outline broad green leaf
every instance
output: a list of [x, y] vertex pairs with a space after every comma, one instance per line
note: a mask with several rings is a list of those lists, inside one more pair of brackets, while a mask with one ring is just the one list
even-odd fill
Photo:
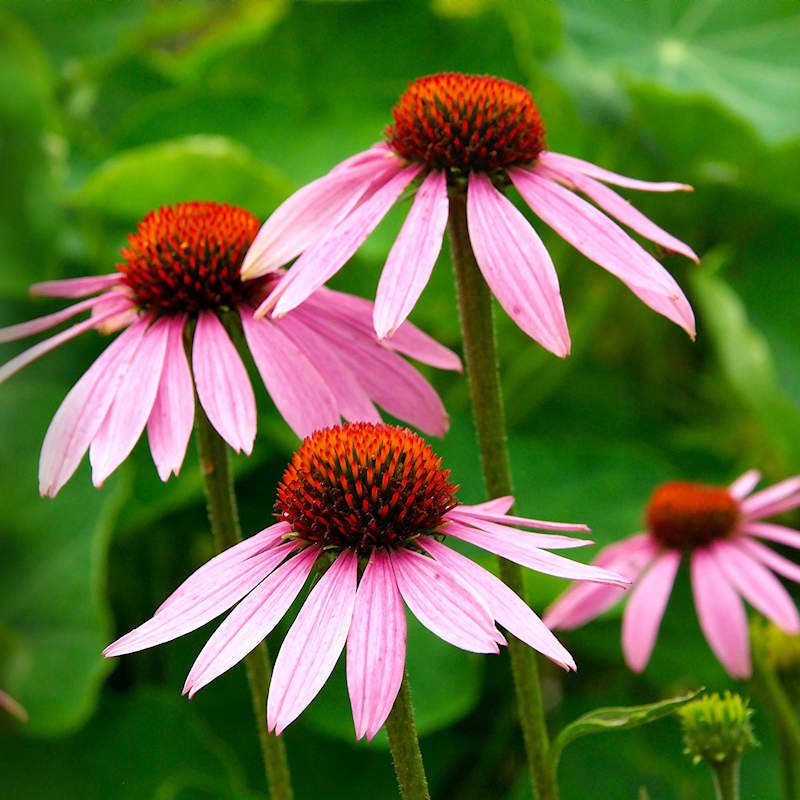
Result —
[[688, 694], [649, 704], [625, 707], [611, 707], [596, 709], [581, 716], [561, 730], [552, 745], [550, 756], [554, 765], [557, 765], [562, 751], [572, 741], [586, 735], [629, 729], [645, 725], [668, 715], [698, 696], [704, 690], [701, 688]]
[[[606, 86], [610, 98], [619, 93], [626, 80], [655, 82], [678, 93], [708, 95], [751, 123], [766, 140], [776, 142], [800, 135], [800, 63], [797, 42], [800, 31], [800, 10], [793, 0], [726, 0], [665, 0], [637, 3], [620, 0], [599, 3], [592, 0], [563, 0], [563, 19], [568, 45], [557, 67], [560, 74], [580, 82], [579, 91], [591, 95]], [[582, 63], [589, 70], [578, 70], [575, 65]]]
[[105, 215], [136, 219], [148, 211], [166, 204], [195, 200], [212, 200], [240, 205], [261, 216], [274, 209], [293, 187], [274, 170], [259, 162], [244, 146], [224, 137], [198, 135], [132, 149], [112, 157], [90, 175], [72, 199], [73, 204], [82, 209], [95, 211]]

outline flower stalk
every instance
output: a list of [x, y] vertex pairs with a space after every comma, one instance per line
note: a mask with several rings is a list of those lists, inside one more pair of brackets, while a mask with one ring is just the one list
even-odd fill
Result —
[[[198, 406], [195, 427], [196, 438], [207, 503], [209, 519], [218, 552], [222, 552], [242, 540], [227, 446], [211, 425], [202, 408]], [[265, 641], [245, 657], [246, 668], [267, 782], [271, 800], [290, 800], [294, 797], [285, 746], [283, 740], [267, 731], [265, 710], [267, 690], [271, 676], [271, 663]]]
[[[479, 268], [468, 236], [465, 189], [455, 188], [450, 191], [448, 228], [456, 283], [465, 359], [486, 491], [489, 498], [512, 494], [511, 476], [490, 291]], [[558, 793], [555, 773], [549, 755], [549, 739], [545, 721], [536, 654], [521, 641], [509, 634], [508, 642], [520, 721], [535, 795], [540, 800], [556, 800]], [[500, 574], [502, 581], [521, 597], [525, 596], [524, 575], [520, 566], [503, 558], [498, 558]]]

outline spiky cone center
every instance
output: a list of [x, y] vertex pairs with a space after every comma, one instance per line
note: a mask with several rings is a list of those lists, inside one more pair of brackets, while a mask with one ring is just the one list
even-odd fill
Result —
[[685, 550], [692, 550], [729, 537], [734, 531], [740, 519], [740, 509], [738, 503], [725, 488], [689, 482], [671, 482], [660, 485], [654, 492], [650, 500], [646, 514], [648, 529], [656, 541], [664, 547]]
[[299, 539], [335, 551], [349, 549], [365, 557], [375, 548], [397, 549], [411, 545], [420, 535], [434, 533], [443, 524], [443, 515], [457, 504], [455, 493], [458, 488], [449, 482], [449, 471], [442, 469], [441, 460], [421, 437], [407, 429], [382, 424], [356, 423], [317, 431], [305, 439], [285, 471], [278, 488], [275, 516], [291, 525], [293, 535]]
[[696, 763], [705, 761], [712, 766], [738, 760], [742, 755], [757, 744], [751, 725], [752, 710], [747, 701], [738, 694], [725, 691], [723, 695], [712, 693], [689, 703], [679, 709], [684, 738], [685, 752]]
[[394, 124], [386, 129], [387, 142], [393, 151], [408, 161], [422, 162], [431, 170], [446, 170], [451, 177], [467, 176], [469, 172], [495, 173], [516, 165], [533, 164], [545, 147], [545, 129], [537, 108], [529, 92], [524, 88], [509, 81], [489, 76], [476, 76], [457, 73], [442, 73], [413, 81], [393, 109]]
[[121, 250], [122, 262], [116, 266], [133, 295], [134, 301], [141, 310], [163, 315], [186, 313], [194, 315], [204, 310], [222, 310], [257, 302], [264, 294], [264, 281], [243, 282], [239, 275], [244, 256], [258, 231], [260, 223], [253, 214], [239, 207], [211, 202], [187, 202], [160, 208], [147, 214], [128, 238], [128, 246]]

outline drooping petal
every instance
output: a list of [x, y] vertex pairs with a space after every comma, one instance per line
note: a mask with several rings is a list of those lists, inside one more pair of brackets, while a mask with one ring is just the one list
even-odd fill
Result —
[[545, 166], [572, 172], [576, 172], [614, 185], [637, 190], [657, 192], [694, 191], [690, 185], [674, 182], [651, 182], [634, 179], [607, 170], [589, 162], [567, 155], [547, 151], [540, 153], [539, 162]]
[[422, 182], [400, 232], [391, 249], [382, 272], [377, 289], [373, 313], [374, 328], [379, 338], [390, 337], [408, 316], [427, 284], [441, 248], [448, 217], [448, 198], [445, 172], [439, 170], [430, 172]]
[[[303, 187], [293, 194], [274, 211], [261, 228], [244, 258], [241, 274], [244, 279], [255, 278], [269, 273], [286, 264], [329, 232], [355, 205], [375, 180], [385, 174], [387, 162], [386, 155], [367, 150], [362, 156], [361, 162], [346, 169], [337, 169]], [[399, 170], [400, 159], [393, 159]]]
[[470, 173], [467, 195], [467, 216], [470, 240], [480, 269], [489, 286], [503, 308], [521, 329], [544, 347], [560, 357], [568, 355], [570, 348], [570, 340], [556, 272], [549, 254], [538, 236], [524, 216], [493, 186], [490, 178], [486, 175]]
[[499, 653], [496, 636], [497, 632], [491, 615], [484, 601], [469, 590], [442, 565], [431, 559], [409, 550], [402, 550], [389, 554], [400, 593], [411, 611], [423, 625], [444, 640], [464, 650], [482, 653]]
[[93, 484], [98, 488], [130, 453], [141, 435], [154, 404], [163, 368], [169, 329], [167, 322], [162, 319], [154, 322], [146, 331], [117, 390], [110, 407], [100, 427], [91, 442], [90, 457]]
[[[610, 608], [624, 596], [619, 586], [584, 582], [569, 587], [546, 611], [543, 618], [545, 624], [549, 627], [567, 630], [578, 627], [598, 616]], [[593, 562], [595, 566], [614, 571], [635, 583], [641, 572], [657, 556], [657, 550], [647, 534], [639, 534], [604, 548]]]
[[151, 453], [161, 481], [166, 481], [173, 472], [177, 476], [182, 465], [194, 423], [194, 386], [184, 347], [183, 338], [186, 321], [186, 315], [165, 318], [168, 332], [163, 369], [156, 396], [147, 424], [148, 437]]
[[467, 586], [473, 587], [487, 605], [492, 616], [512, 634], [566, 669], [576, 669], [574, 659], [547, 627], [522, 599], [498, 578], [468, 558], [435, 540], [427, 537], [420, 541], [425, 550], [446, 567]]
[[761, 471], [753, 469], [745, 473], [732, 483], [728, 488], [729, 494], [735, 499], [739, 501], [743, 500], [755, 487], [759, 482], [761, 478]]
[[742, 523], [739, 527], [740, 533], [767, 539], [792, 547], [800, 549], [800, 531], [790, 528], [772, 523], [764, 522], [750, 521]]
[[211, 637], [198, 656], [187, 677], [183, 690], [191, 699], [196, 692], [236, 664], [256, 647], [269, 633], [282, 618], [302, 589], [319, 555], [317, 548], [307, 548], [286, 561], [259, 584], [236, 606]]
[[736, 678], [748, 678], [751, 672], [751, 668], [746, 613], [741, 599], [728, 580], [708, 548], [698, 548], [691, 556], [691, 580], [697, 615], [704, 634], [711, 648], [730, 675]]
[[748, 556], [728, 542], [721, 540], [710, 545], [714, 558], [735, 590], [740, 594], [757, 610], [789, 634], [800, 634], [800, 615], [793, 600], [781, 583], [756, 559]]
[[334, 395], [323, 377], [305, 355], [281, 330], [277, 322], [266, 318], [254, 319], [249, 309], [241, 308], [240, 314], [247, 343], [266, 388], [278, 410], [295, 433], [302, 439], [316, 430], [338, 424], [340, 419]]
[[15, 341], [45, 331], [78, 314], [90, 309], [101, 301], [101, 297], [93, 297], [79, 302], [73, 305], [54, 313], [21, 323], [0, 328], [0, 343]]
[[293, 309], [319, 288], [346, 263], [388, 212], [399, 196], [422, 170], [422, 164], [413, 164], [387, 174], [380, 186], [349, 213], [330, 233], [303, 252], [291, 269], [281, 280], [264, 303], [258, 308], [257, 315], [274, 307], [273, 314], [278, 317]]
[[684, 294], [672, 277], [662, 266], [616, 224], [593, 206], [559, 184], [550, 173], [538, 167], [534, 171], [515, 169], [508, 170], [509, 176], [525, 201], [533, 211], [561, 236], [587, 257], [621, 280], [633, 293], [654, 310], [676, 323], [694, 337], [695, 331], [693, 312]]
[[[103, 652], [106, 657], [116, 656], [138, 651], [172, 640], [200, 627], [230, 608], [262, 581], [298, 546], [293, 542], [284, 542], [255, 555], [241, 562], [216, 562], [212, 571], [215, 581], [208, 581], [209, 572], [205, 573], [202, 581], [195, 580], [191, 586], [185, 586], [196, 577], [192, 575], [176, 592], [168, 604], [164, 603], [152, 618], [108, 646]], [[198, 591], [201, 586], [206, 590]]]
[[748, 497], [741, 502], [741, 511], [744, 517], [751, 519], [761, 518], [771, 516], [796, 507], [800, 505], [800, 476], [794, 476]]
[[122, 275], [118, 272], [99, 276], [92, 276], [35, 283], [30, 288], [30, 294], [37, 296], [62, 297], [69, 298], [88, 296], [107, 289], [122, 282]]
[[358, 586], [352, 622], [347, 640], [346, 663], [348, 689], [354, 720], [356, 740], [366, 736], [368, 740], [372, 739], [388, 717], [400, 687], [404, 673], [407, 629], [405, 611], [389, 557], [383, 550], [374, 549]]
[[520, 532], [511, 528], [507, 532], [491, 531], [480, 531], [453, 520], [442, 531], [449, 536], [453, 536], [540, 572], [564, 578], [593, 581], [625, 587], [630, 583], [627, 579], [620, 575], [592, 565], [587, 565], [561, 557], [538, 548], [534, 543], [534, 534]]
[[267, 720], [269, 729], [279, 735], [307, 706], [318, 693], [331, 673], [344, 646], [351, 623], [355, 603], [357, 574], [357, 555], [344, 550], [313, 588], [286, 636], [275, 663], [267, 703]]
[[256, 431], [256, 411], [254, 394], [245, 368], [233, 344], [221, 323], [212, 311], [204, 311], [199, 314], [193, 342], [192, 363], [198, 398], [212, 425], [234, 450], [251, 454]]
[[110, 344], [69, 392], [52, 419], [45, 436], [40, 457], [39, 474], [39, 488], [41, 494], [53, 497], [74, 473], [101, 425], [132, 360], [148, 325], [147, 320], [141, 320], [129, 328]]
[[[583, 523], [562, 523], [510, 515], [491, 510], [486, 510], [483, 505], [475, 506], [460, 504], [447, 513], [456, 518], [473, 525], [479, 526], [480, 522], [484, 521], [497, 524], [543, 530], [575, 532], [590, 532], [590, 528]], [[566, 537], [552, 537], [555, 539], [559, 539], [590, 544], [586, 539], [575, 539], [571, 540]]]
[[793, 581], [800, 583], [800, 566], [775, 552], [761, 543], [746, 537], [738, 537], [733, 541], [733, 545], [741, 549], [749, 556], [756, 559], [762, 564], [768, 567], [773, 571]]
[[674, 582], [681, 559], [681, 552], [669, 550], [662, 553], [639, 579], [631, 591], [624, 612], [622, 626], [622, 644], [626, 663], [635, 672], [641, 672], [646, 667], [656, 641], [658, 631]]

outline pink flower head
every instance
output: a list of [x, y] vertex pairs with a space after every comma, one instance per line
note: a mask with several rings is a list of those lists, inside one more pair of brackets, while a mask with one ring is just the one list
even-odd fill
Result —
[[624, 177], [579, 159], [546, 150], [543, 123], [527, 89], [494, 77], [443, 73], [414, 81], [393, 109], [394, 124], [386, 129], [386, 141], [354, 156], [293, 195], [265, 222], [244, 260], [243, 278], [267, 276], [299, 255], [289, 272], [277, 283], [258, 311], [280, 316], [294, 308], [343, 266], [413, 181], [417, 195], [386, 262], [378, 286], [373, 317], [376, 332], [382, 338], [391, 336], [407, 317], [427, 283], [440, 250], [448, 216], [448, 194], [466, 192], [467, 229], [479, 268], [498, 301], [521, 329], [547, 349], [562, 357], [569, 353], [570, 342], [557, 276], [550, 256], [534, 229], [503, 193], [512, 183], [531, 210], [581, 253], [623, 281], [642, 301], [695, 336], [693, 312], [681, 289], [664, 268], [602, 211], [663, 248], [697, 260], [691, 248], [661, 229], [605, 184], [640, 190], [664, 192], [691, 189], [680, 183], [651, 183]]
[[491, 573], [447, 545], [448, 540], [465, 541], [536, 570], [561, 577], [625, 585], [625, 579], [606, 570], [581, 564], [547, 551], [591, 544], [585, 540], [550, 534], [522, 532], [515, 527], [560, 531], [586, 531], [585, 526], [546, 522], [506, 515], [514, 499], [505, 496], [473, 507], [459, 504], [449, 474], [424, 440], [407, 429], [379, 424], [361, 423], [318, 431], [305, 440], [287, 468], [278, 490], [276, 509], [279, 522], [212, 559], [184, 582], [147, 622], [106, 648], [105, 656], [122, 655], [166, 642], [195, 629], [238, 603], [198, 656], [183, 687], [189, 697], [247, 655], [271, 631], [301, 591], [316, 565], [321, 573], [288, 632], [275, 663], [267, 707], [269, 729], [279, 733], [303, 711], [323, 686], [346, 646], [347, 679], [357, 738], [374, 736], [390, 713], [404, 673], [406, 638], [404, 602], [420, 622], [445, 641], [470, 652], [497, 653], [505, 641], [495, 622], [566, 669], [576, 668], [571, 656], [523, 601]]
[[379, 421], [375, 405], [431, 434], [442, 435], [448, 427], [448, 418], [436, 391], [398, 352], [440, 368], [461, 369], [457, 356], [407, 323], [389, 345], [377, 341], [370, 324], [371, 302], [321, 288], [290, 315], [279, 319], [254, 320], [253, 312], [278, 278], [277, 273], [246, 283], [239, 277], [243, 256], [258, 231], [258, 219], [241, 208], [198, 201], [162, 208], [147, 215], [130, 238], [114, 274], [41, 283], [31, 287], [34, 294], [58, 297], [89, 298], [45, 317], [0, 329], [0, 342], [17, 340], [48, 329], [87, 310], [90, 317], [33, 346], [0, 367], [0, 383], [38, 357], [87, 330], [122, 331], [69, 392], [49, 426], [42, 449], [39, 474], [40, 492], [53, 497], [72, 475], [89, 449], [93, 483], [99, 486], [127, 457], [146, 426], [152, 455], [162, 481], [180, 471], [195, 416], [195, 391], [207, 418], [233, 449], [251, 453], [256, 430], [255, 398], [246, 369], [227, 331], [238, 327], [275, 405], [299, 437], [344, 419]]
[[[800, 634], [800, 616], [792, 599], [773, 572], [800, 583], [800, 567], [762, 544], [763, 539], [800, 549], [800, 532], [762, 519], [800, 506], [800, 476], [795, 476], [765, 490], [751, 494], [761, 475], [756, 471], [748, 471], [727, 488], [680, 482], [663, 484], [655, 490], [647, 510], [647, 530], [601, 550], [594, 564], [629, 576], [634, 584], [627, 601], [622, 622], [622, 644], [626, 662], [633, 671], [642, 672], [649, 660], [682, 556], [688, 556], [695, 605], [701, 627], [712, 650], [731, 676], [744, 679], [751, 674], [750, 650], [744, 599], [788, 634]], [[582, 625], [612, 606], [620, 597], [614, 589], [580, 585], [570, 588], [547, 610], [544, 621], [553, 628], [569, 629]]]

